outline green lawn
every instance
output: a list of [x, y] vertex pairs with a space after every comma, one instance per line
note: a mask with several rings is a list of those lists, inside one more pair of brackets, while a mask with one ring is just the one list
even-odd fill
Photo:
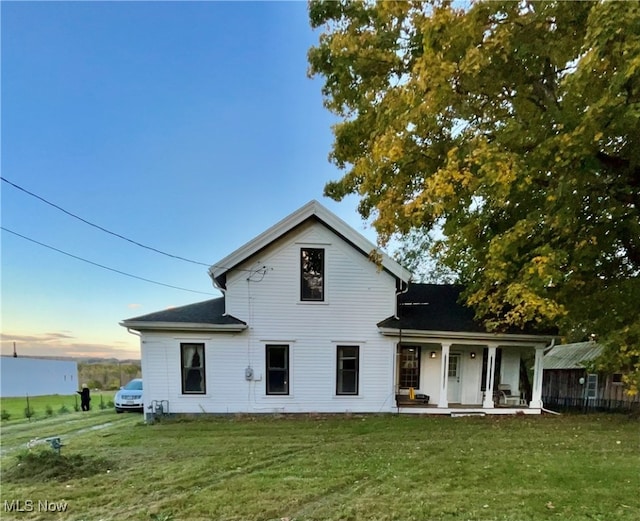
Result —
[[[85, 415], [77, 414], [78, 427], [61, 416], [27, 424], [2, 424], [2, 494], [0, 508], [15, 500], [66, 501], [66, 513], [34, 512], [2, 514], [25, 520], [248, 520], [511, 520], [640, 520], [639, 475], [639, 422], [621, 415], [463, 418], [399, 416], [367, 416], [231, 417], [173, 420], [151, 425], [142, 424], [140, 415], [98, 411]], [[65, 444], [60, 461], [62, 478], [51, 477], [58, 461], [55, 457], [26, 459], [22, 445], [32, 437], [50, 435], [60, 433]], [[33, 449], [34, 456], [51, 449]], [[92, 419], [99, 429], [86, 428]]]
[[[8, 420], [3, 417], [3, 421], [10, 421], [23, 420], [26, 418], [25, 411], [27, 408], [27, 403], [32, 412], [31, 420], [60, 414], [64, 414], [80, 410], [80, 396], [76, 394], [71, 395], [53, 395], [29, 397], [0, 397], [0, 411], [4, 413], [8, 414]], [[91, 408], [96, 411], [102, 407], [108, 407], [113, 408], [112, 402], [116, 391], [91, 392]]]

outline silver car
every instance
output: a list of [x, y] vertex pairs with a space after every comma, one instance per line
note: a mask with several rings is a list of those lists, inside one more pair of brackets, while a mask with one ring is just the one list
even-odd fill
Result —
[[116, 393], [114, 397], [115, 412], [120, 413], [127, 411], [133, 411], [142, 412], [144, 407], [143, 404], [143, 383], [142, 379], [138, 378], [130, 381], [118, 391]]

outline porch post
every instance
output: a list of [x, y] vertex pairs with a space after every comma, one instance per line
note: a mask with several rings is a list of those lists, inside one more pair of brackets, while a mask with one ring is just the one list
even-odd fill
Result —
[[441, 343], [442, 350], [441, 365], [441, 377], [440, 390], [438, 404], [439, 408], [448, 408], [448, 367], [449, 363], [450, 343]]
[[487, 368], [485, 378], [485, 393], [483, 401], [483, 408], [494, 408], [495, 406], [493, 398], [493, 387], [495, 376], [495, 368], [496, 352], [497, 346], [495, 345], [488, 345]]
[[543, 371], [543, 359], [545, 346], [535, 346], [535, 356], [533, 380], [532, 391], [532, 399], [529, 405], [530, 408], [542, 408], [543, 404], [541, 398], [542, 393]]

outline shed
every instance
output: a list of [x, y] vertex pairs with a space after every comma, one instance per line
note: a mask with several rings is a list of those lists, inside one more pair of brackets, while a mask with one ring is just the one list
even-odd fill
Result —
[[543, 361], [543, 379], [542, 392], [543, 402], [546, 407], [563, 409], [604, 410], [625, 410], [640, 406], [639, 396], [631, 396], [625, 391], [621, 373], [607, 374], [587, 371], [587, 366], [602, 354], [604, 347], [593, 340], [589, 341], [554, 346], [545, 355]]

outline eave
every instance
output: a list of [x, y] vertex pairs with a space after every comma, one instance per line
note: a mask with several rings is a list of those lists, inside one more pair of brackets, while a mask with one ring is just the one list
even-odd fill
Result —
[[213, 324], [199, 323], [177, 322], [162, 322], [140, 321], [123, 321], [119, 324], [128, 329], [139, 331], [170, 331], [193, 332], [241, 332], [248, 328], [246, 324]]
[[557, 337], [546, 335], [497, 333], [475, 332], [447, 331], [428, 330], [400, 329], [395, 328], [379, 327], [381, 334], [385, 336], [418, 338], [429, 340], [449, 340], [455, 343], [464, 344], [482, 344], [480, 343], [507, 345], [520, 345], [524, 344], [547, 345]]
[[[373, 251], [379, 251], [376, 246], [342, 220], [315, 200], [305, 205], [230, 254], [212, 266], [209, 270], [209, 274], [213, 281], [215, 286], [223, 290], [225, 289], [225, 278], [227, 273], [251, 257], [257, 254], [285, 235], [298, 227], [309, 219], [314, 218], [367, 257]], [[411, 277], [411, 273], [381, 251], [381, 268], [393, 276], [399, 281], [406, 283]]]

